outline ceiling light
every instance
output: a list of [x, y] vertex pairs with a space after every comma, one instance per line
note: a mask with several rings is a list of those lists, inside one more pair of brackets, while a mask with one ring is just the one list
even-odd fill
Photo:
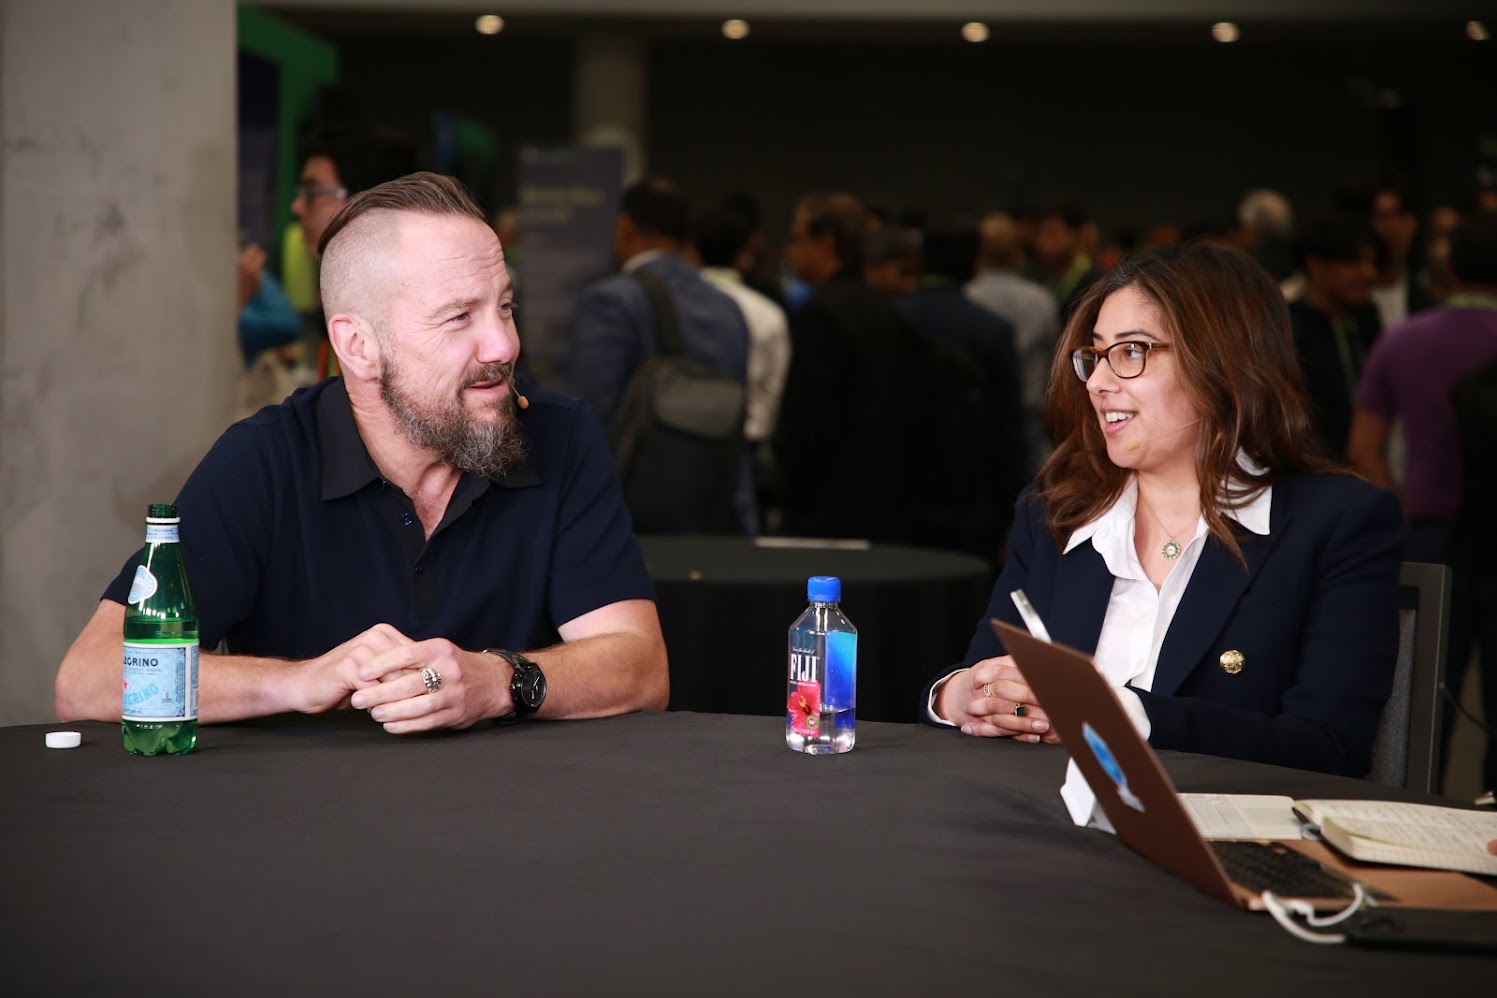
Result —
[[502, 31], [505, 25], [504, 19], [497, 15], [490, 14], [479, 16], [475, 21], [475, 28], [481, 35], [495, 35]]
[[1466, 22], [1466, 33], [1468, 38], [1473, 41], [1486, 41], [1490, 37], [1488, 29], [1484, 22], [1475, 20]]
[[749, 34], [750, 26], [744, 19], [728, 19], [722, 24], [721, 29], [723, 36], [731, 40], [741, 40]]
[[1212, 36], [1217, 42], [1225, 44], [1234, 43], [1239, 40], [1240, 32], [1236, 23], [1224, 21], [1213, 25], [1211, 29]]
[[986, 24], [974, 21], [964, 24], [961, 29], [961, 35], [967, 41], [973, 43], [981, 43], [987, 41], [990, 36], [990, 30]]

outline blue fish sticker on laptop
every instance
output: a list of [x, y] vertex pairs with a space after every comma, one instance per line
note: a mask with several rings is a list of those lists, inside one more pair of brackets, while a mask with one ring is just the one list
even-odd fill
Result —
[[1141, 813], [1145, 811], [1144, 803], [1128, 787], [1126, 775], [1112, 753], [1106, 742], [1090, 723], [1083, 722], [1083, 735], [1089, 747], [1108, 776], [1114, 782], [1119, 796], [1123, 803]]

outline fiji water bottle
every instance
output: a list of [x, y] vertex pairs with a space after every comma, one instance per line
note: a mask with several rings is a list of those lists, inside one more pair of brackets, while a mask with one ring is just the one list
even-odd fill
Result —
[[122, 737], [125, 750], [137, 755], [186, 754], [195, 747], [198, 724], [198, 619], [179, 545], [179, 519], [175, 504], [153, 504], [148, 509], [145, 543], [127, 601], [124, 623]]
[[791, 750], [811, 754], [830, 754], [851, 751], [855, 742], [856, 630], [839, 608], [841, 584], [839, 578], [819, 576], [808, 579], [807, 594], [810, 604], [789, 629], [786, 743]]

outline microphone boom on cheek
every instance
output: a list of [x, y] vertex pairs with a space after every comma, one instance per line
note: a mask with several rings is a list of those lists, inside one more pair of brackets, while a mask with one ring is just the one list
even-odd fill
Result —
[[1199, 423], [1202, 420], [1198, 418], [1187, 423], [1153, 434], [1139, 438], [1130, 439], [1124, 443], [1123, 448], [1126, 452], [1133, 452], [1140, 448], [1143, 443], [1156, 438], [1174, 433]]

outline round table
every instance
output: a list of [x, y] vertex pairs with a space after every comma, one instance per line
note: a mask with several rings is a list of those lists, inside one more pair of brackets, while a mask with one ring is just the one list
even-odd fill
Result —
[[862, 548], [785, 546], [746, 538], [673, 536], [639, 538], [657, 593], [660, 619], [671, 661], [671, 709], [724, 713], [784, 714], [788, 627], [806, 607], [806, 579], [813, 575], [834, 575], [843, 581], [842, 609], [858, 629], [857, 717], [869, 720], [915, 721], [919, 691], [935, 670], [960, 660], [989, 598], [993, 579], [989, 565], [968, 554], [875, 543]]

